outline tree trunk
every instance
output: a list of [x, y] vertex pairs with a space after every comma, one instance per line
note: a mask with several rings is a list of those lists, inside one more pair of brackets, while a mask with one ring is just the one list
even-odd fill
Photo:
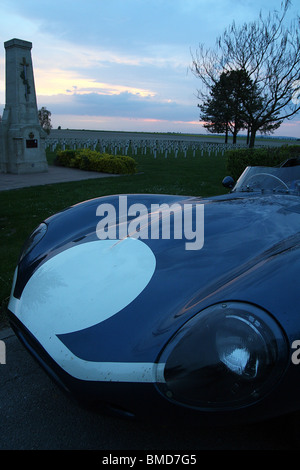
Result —
[[225, 144], [229, 143], [228, 142], [228, 127], [226, 124], [225, 138]]
[[250, 137], [249, 148], [253, 148], [254, 146], [256, 134], [256, 128], [255, 130], [252, 126]]
[[237, 117], [236, 115], [234, 119], [235, 123], [234, 121], [233, 137], [233, 145], [235, 145], [236, 144], [238, 131], [237, 124]]
[[248, 126], [247, 131], [247, 147], [249, 145], [250, 135], [250, 126]]
[[237, 134], [236, 130], [234, 130], [233, 135], [233, 144], [236, 144], [237, 138]]

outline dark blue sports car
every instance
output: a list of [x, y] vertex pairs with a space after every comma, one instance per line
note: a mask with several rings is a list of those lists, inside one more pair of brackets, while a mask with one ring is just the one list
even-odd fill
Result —
[[150, 418], [194, 418], [201, 423], [215, 423], [242, 422], [265, 419], [300, 409], [300, 161], [296, 157], [277, 167], [247, 167], [235, 185], [229, 177], [223, 181], [231, 190], [229, 194], [210, 198], [203, 198], [162, 195], [118, 195], [93, 199], [66, 209], [41, 223], [27, 241], [16, 268], [9, 306], [10, 320], [15, 333], [56, 382], [80, 402], [116, 412], [126, 416]]

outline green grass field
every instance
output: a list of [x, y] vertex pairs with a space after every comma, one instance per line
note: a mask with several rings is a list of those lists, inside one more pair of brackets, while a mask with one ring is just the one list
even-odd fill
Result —
[[[223, 178], [226, 174], [226, 161], [224, 157], [208, 156], [201, 157], [189, 155], [185, 157], [175, 158], [171, 156], [169, 158], [159, 157], [155, 159], [150, 156], [137, 156], [138, 174], [130, 176], [124, 176], [42, 186], [0, 192], [0, 308], [0, 321], [5, 321], [5, 309], [9, 298], [14, 271], [20, 251], [26, 238], [39, 223], [51, 215], [69, 206], [85, 200], [109, 194], [148, 193], [193, 195], [205, 197], [226, 192], [221, 183]], [[49, 162], [53, 161], [53, 154], [48, 153]]]

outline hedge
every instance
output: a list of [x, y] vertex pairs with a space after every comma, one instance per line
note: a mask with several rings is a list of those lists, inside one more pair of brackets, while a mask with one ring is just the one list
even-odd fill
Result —
[[300, 145], [284, 145], [280, 147], [271, 147], [250, 149], [249, 148], [232, 150], [225, 152], [225, 158], [227, 158], [227, 170], [229, 175], [236, 181], [247, 166], [277, 166], [289, 158], [300, 156]]
[[136, 161], [132, 158], [127, 156], [113, 155], [98, 152], [88, 149], [80, 149], [76, 150], [68, 150], [58, 151], [54, 163], [55, 165], [81, 169], [82, 170], [118, 174], [133, 174], [137, 172]]

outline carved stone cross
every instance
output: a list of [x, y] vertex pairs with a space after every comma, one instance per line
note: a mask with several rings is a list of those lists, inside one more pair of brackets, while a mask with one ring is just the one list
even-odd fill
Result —
[[27, 68], [29, 65], [26, 61], [25, 57], [23, 57], [23, 60], [21, 64], [20, 64], [23, 68], [21, 73], [20, 76], [23, 81], [23, 83], [25, 87], [25, 96], [27, 102], [28, 100], [28, 96], [30, 93], [30, 87], [28, 82], [27, 73]]

